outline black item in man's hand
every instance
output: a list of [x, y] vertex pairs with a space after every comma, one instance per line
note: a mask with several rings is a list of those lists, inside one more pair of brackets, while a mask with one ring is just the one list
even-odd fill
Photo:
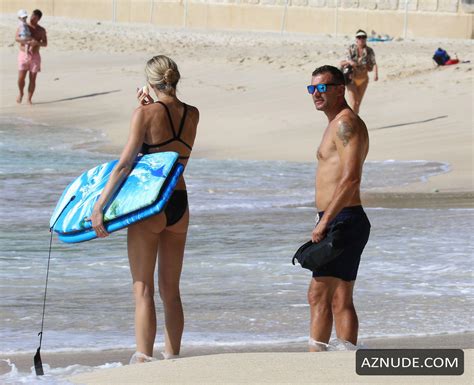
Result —
[[302, 267], [314, 271], [334, 260], [342, 254], [344, 250], [344, 245], [345, 243], [343, 233], [344, 227], [345, 227], [343, 222], [337, 222], [329, 228], [327, 235], [324, 239], [317, 243], [310, 241], [307, 242], [300, 247], [295, 254], [292, 260], [292, 264], [295, 265], [295, 259], [299, 262]]

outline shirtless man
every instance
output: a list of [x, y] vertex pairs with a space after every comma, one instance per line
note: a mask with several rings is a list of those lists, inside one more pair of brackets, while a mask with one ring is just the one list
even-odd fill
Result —
[[24, 95], [24, 90], [26, 74], [29, 73], [28, 97], [27, 102], [32, 105], [32, 98], [35, 90], [37, 73], [41, 71], [41, 64], [40, 47], [47, 47], [47, 41], [46, 30], [38, 24], [38, 23], [42, 16], [42, 12], [37, 9], [32, 12], [28, 26], [31, 33], [31, 40], [29, 40], [27, 44], [31, 47], [31, 53], [26, 52], [26, 43], [24, 39], [20, 38], [19, 33], [19, 27], [17, 30], [15, 39], [20, 45], [20, 49], [18, 57], [18, 70], [19, 68], [18, 82], [19, 94], [17, 98], [17, 103], [21, 103]]
[[331, 335], [334, 317], [336, 332], [338, 338], [356, 345], [358, 333], [358, 320], [353, 301], [353, 290], [361, 255], [370, 234], [370, 224], [361, 205], [360, 186], [363, 164], [368, 153], [369, 141], [366, 125], [348, 105], [344, 97], [345, 89], [343, 73], [333, 66], [321, 66], [312, 73], [312, 80], [308, 90], [312, 97], [316, 109], [325, 113], [328, 119], [328, 124], [317, 152], [318, 163], [316, 177], [316, 206], [319, 211], [319, 220], [312, 233], [312, 242], [319, 242], [324, 238], [332, 223], [336, 221], [347, 223], [345, 250], [342, 255], [314, 272], [308, 291], [308, 299], [311, 314], [309, 351], [325, 351]]

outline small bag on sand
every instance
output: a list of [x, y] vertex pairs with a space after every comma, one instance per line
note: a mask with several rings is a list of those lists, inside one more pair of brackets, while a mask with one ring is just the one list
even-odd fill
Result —
[[435, 52], [433, 58], [437, 65], [442, 66], [446, 64], [450, 59], [450, 57], [447, 52], [447, 51], [441, 48], [438, 48]]

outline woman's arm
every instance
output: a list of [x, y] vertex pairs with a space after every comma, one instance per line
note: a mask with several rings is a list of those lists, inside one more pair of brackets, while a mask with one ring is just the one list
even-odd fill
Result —
[[376, 61], [375, 54], [372, 48], [371, 47], [367, 47], [367, 67], [369, 72], [375, 71], [374, 72], [374, 81], [378, 81], [378, 67]]
[[103, 223], [103, 210], [117, 189], [129, 175], [144, 139], [146, 130], [144, 119], [144, 114], [143, 107], [138, 107], [135, 111], [132, 117], [129, 137], [118, 162], [111, 173], [108, 181], [94, 207], [93, 211], [89, 220], [92, 221], [92, 227], [99, 238], [108, 236]]
[[358, 63], [354, 60], [356, 56], [355, 53], [353, 45], [351, 45], [347, 48], [346, 53], [346, 65], [356, 66], [357, 64]]
[[352, 62], [347, 60], [342, 60], [340, 63], [340, 67], [344, 68], [345, 67], [349, 65], [352, 65]]

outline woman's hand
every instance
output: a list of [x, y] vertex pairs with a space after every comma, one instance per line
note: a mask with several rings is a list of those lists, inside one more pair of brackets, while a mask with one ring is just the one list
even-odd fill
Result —
[[149, 90], [147, 86], [145, 86], [141, 88], [137, 88], [137, 98], [140, 104], [142, 105], [146, 105], [154, 103], [154, 102], [153, 98], [149, 95]]
[[94, 207], [93, 211], [90, 217], [85, 220], [88, 221], [92, 222], [92, 227], [94, 230], [98, 238], [104, 238], [108, 236], [109, 234], [106, 230], [104, 225], [103, 222], [103, 211], [96, 207]]

